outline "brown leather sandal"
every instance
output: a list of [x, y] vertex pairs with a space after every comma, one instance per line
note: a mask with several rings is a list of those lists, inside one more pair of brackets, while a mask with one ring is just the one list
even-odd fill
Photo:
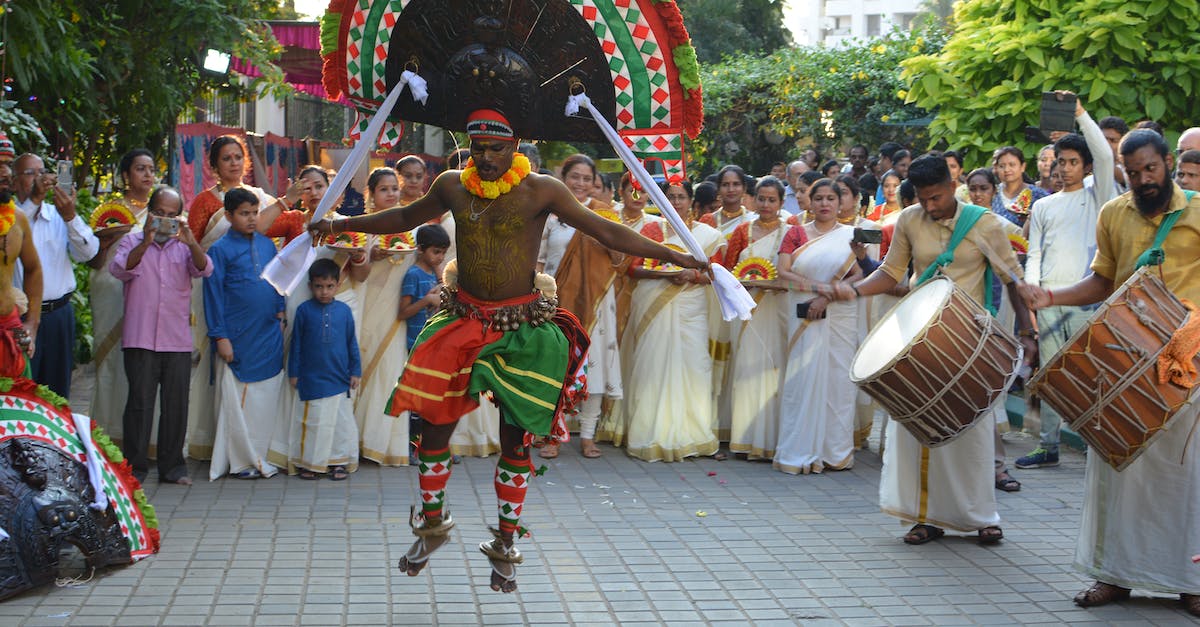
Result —
[[1183, 593], [1184, 594], [1180, 594], [1180, 599], [1184, 607], [1185, 611], [1194, 616], [1200, 617], [1200, 595]]
[[1125, 588], [1099, 581], [1096, 581], [1093, 585], [1077, 594], [1074, 598], [1074, 603], [1081, 607], [1092, 607], [1104, 605], [1109, 603], [1128, 599], [1130, 595], [1130, 589]]

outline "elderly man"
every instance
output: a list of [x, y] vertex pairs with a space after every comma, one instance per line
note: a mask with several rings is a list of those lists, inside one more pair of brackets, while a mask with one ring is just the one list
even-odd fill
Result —
[[1177, 143], [1177, 147], [1176, 154], [1179, 155], [1187, 151], [1200, 149], [1200, 127], [1191, 127], [1184, 131], [1181, 135]]
[[122, 335], [123, 356], [129, 391], [123, 417], [123, 451], [139, 481], [144, 480], [148, 472], [148, 451], [153, 422], [156, 396], [161, 397], [161, 413], [157, 441], [157, 465], [160, 482], [190, 485], [183, 449], [186, 434], [189, 385], [193, 340], [189, 324], [192, 278], [211, 276], [213, 264], [187, 227], [179, 223], [183, 208], [182, 197], [171, 187], [160, 187], [151, 194], [147, 207], [148, 213], [144, 230], [123, 238], [108, 268], [114, 277], [123, 282], [125, 301]]
[[790, 216], [799, 214], [807, 209], [807, 199], [801, 199], [799, 195], [803, 195], [807, 187], [800, 184], [800, 177], [810, 169], [806, 162], [802, 160], [797, 160], [788, 164], [786, 174], [787, 189], [782, 207], [782, 211], [787, 214], [784, 219]]
[[[44, 299], [41, 304], [41, 322], [38, 330], [39, 342], [31, 363], [32, 378], [65, 398], [69, 397], [72, 371], [74, 366], [75, 318], [71, 297], [76, 287], [72, 262], [88, 262], [99, 252], [99, 242], [92, 230], [77, 213], [73, 188], [68, 181], [59, 182], [40, 157], [32, 154], [22, 154], [14, 163], [17, 204], [29, 221], [35, 247], [43, 269], [43, 287]], [[14, 285], [19, 285], [23, 280], [21, 272], [16, 272]], [[54, 203], [46, 202], [47, 195], [52, 193]]]
[[[0, 332], [6, 336], [0, 343], [0, 374], [11, 377], [22, 373], [35, 349], [35, 338], [41, 318], [42, 286], [41, 264], [34, 246], [32, 233], [28, 219], [10, 203], [13, 179], [10, 159], [0, 161], [0, 216], [9, 211], [13, 212], [11, 225], [0, 234]], [[20, 279], [14, 280], [14, 275], [21, 265], [25, 271]]]

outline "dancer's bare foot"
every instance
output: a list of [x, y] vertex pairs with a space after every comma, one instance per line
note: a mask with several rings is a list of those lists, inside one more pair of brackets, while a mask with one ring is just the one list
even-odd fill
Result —
[[546, 459], [553, 459], [559, 457], [559, 443], [556, 441], [547, 440], [544, 444], [539, 453], [539, 457]]
[[602, 456], [602, 452], [597, 446], [594, 440], [590, 439], [581, 439], [581, 454], [586, 458], [597, 458]]
[[493, 529], [494, 541], [480, 543], [479, 550], [488, 557], [492, 570], [490, 586], [493, 591], [501, 591], [505, 593], [510, 593], [517, 590], [516, 574], [516, 566], [523, 562], [523, 557], [518, 550], [514, 547], [512, 538], [503, 536]]
[[398, 568], [406, 573], [410, 577], [418, 575], [428, 563], [430, 556], [439, 548], [448, 541], [449, 530], [454, 527], [454, 521], [450, 516], [435, 518], [424, 519], [420, 525], [412, 525], [413, 533], [418, 537], [406, 554], [399, 559]]

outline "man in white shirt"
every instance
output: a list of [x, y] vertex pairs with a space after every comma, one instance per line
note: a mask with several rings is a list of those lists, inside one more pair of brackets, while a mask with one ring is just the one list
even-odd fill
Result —
[[[73, 191], [69, 193], [58, 187], [54, 173], [45, 168], [43, 159], [31, 154], [23, 154], [13, 163], [17, 206], [26, 214], [31, 226], [34, 244], [41, 261], [44, 289], [37, 347], [31, 362], [32, 378], [65, 398], [69, 397], [75, 337], [75, 317], [70, 298], [76, 287], [72, 262], [87, 262], [99, 252], [99, 242], [91, 229], [75, 211], [76, 203]], [[14, 286], [22, 286], [23, 273], [19, 271], [14, 274]], [[44, 202], [49, 192], [53, 194], [54, 203]]]
[[[1072, 133], [1059, 138], [1054, 144], [1055, 159], [1064, 184], [1063, 190], [1035, 202], [1030, 213], [1029, 250], [1024, 280], [1029, 284], [1052, 290], [1071, 285], [1087, 276], [1096, 250], [1096, 225], [1101, 207], [1115, 196], [1113, 157], [1104, 134], [1077, 99], [1075, 117], [1083, 136]], [[1095, 307], [1052, 306], [1037, 311], [1040, 361], [1044, 366], [1090, 317]], [[1062, 417], [1044, 402], [1041, 406], [1041, 445], [1014, 463], [1020, 469], [1058, 466], [1059, 446]]]
[[783, 220], [792, 215], [797, 215], [806, 209], [807, 203], [802, 203], [797, 196], [797, 190], [801, 190], [799, 180], [802, 174], [809, 170], [807, 163], [802, 160], [797, 160], [788, 164], [786, 181], [787, 187], [782, 208], [782, 210], [785, 214]]

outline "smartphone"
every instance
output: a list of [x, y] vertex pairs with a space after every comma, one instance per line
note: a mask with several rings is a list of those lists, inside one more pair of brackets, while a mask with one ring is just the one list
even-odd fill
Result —
[[1039, 124], [1039, 130], [1048, 137], [1051, 132], [1058, 131], [1074, 132], [1075, 122], [1076, 96], [1072, 94], [1058, 94], [1054, 92], [1043, 92]]
[[179, 219], [160, 216], [153, 216], [151, 220], [151, 225], [157, 233], [173, 236], [179, 232], [180, 224]]
[[[807, 319], [811, 302], [805, 302], [796, 304], [796, 316], [800, 319]], [[827, 312], [823, 311], [819, 319], [825, 319]]]
[[73, 164], [70, 160], [64, 159], [56, 161], [57, 182], [57, 186], [65, 192], [69, 194], [72, 190], [73, 184]]
[[881, 244], [883, 240], [882, 230], [876, 229], [866, 229], [855, 227], [851, 242], [871, 244]]

